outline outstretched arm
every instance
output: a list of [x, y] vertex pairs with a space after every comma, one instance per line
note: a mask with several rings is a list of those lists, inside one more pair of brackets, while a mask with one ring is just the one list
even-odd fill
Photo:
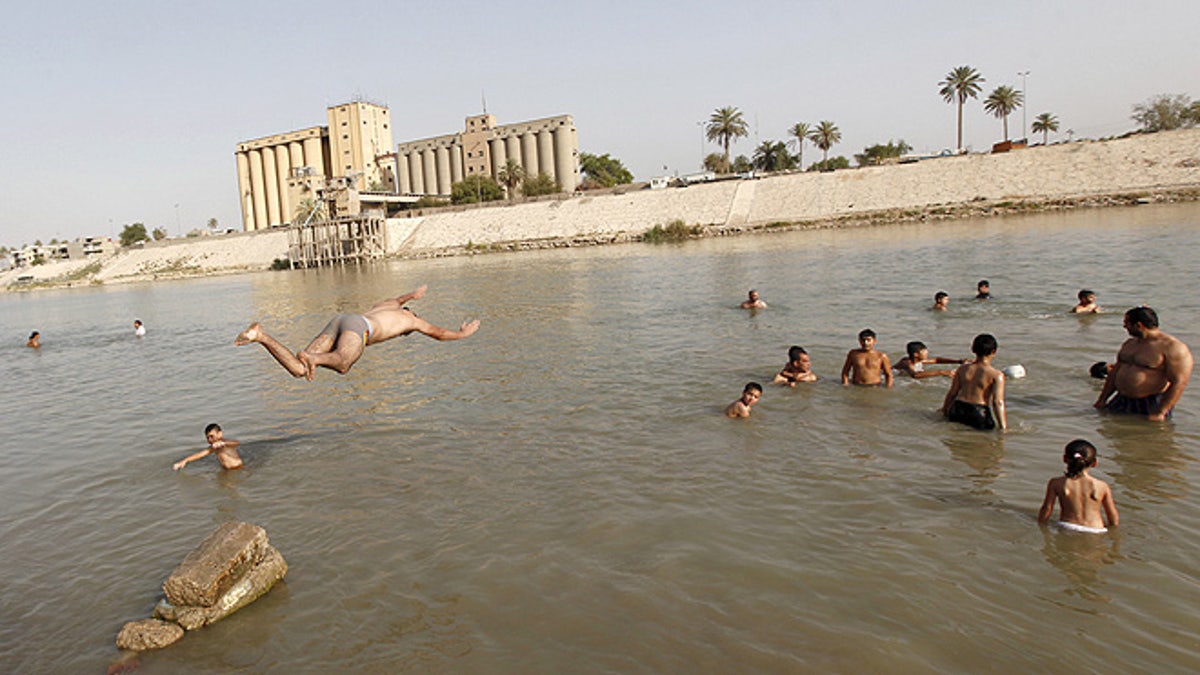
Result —
[[440, 341], [447, 341], [467, 338], [476, 332], [480, 325], [479, 320], [464, 322], [458, 330], [453, 330], [440, 327], [430, 323], [422, 318], [413, 316], [413, 330]]
[[178, 471], [189, 463], [207, 456], [212, 452], [212, 448], [206, 448], [206, 449], [189, 456], [172, 465], [173, 470]]

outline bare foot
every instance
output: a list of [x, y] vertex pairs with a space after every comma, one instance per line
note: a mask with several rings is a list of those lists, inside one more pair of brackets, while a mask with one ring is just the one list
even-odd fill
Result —
[[463, 338], [468, 337], [476, 332], [480, 326], [480, 320], [474, 320], [472, 321], [463, 323], [460, 328], [460, 332]]
[[244, 331], [235, 338], [235, 345], [240, 346], [259, 341], [262, 335], [262, 325], [258, 322], [254, 322]]
[[297, 352], [297, 357], [303, 364], [305, 368], [305, 376], [308, 381], [312, 381], [314, 379], [315, 369], [315, 364], [310, 359], [309, 355], [303, 351]]

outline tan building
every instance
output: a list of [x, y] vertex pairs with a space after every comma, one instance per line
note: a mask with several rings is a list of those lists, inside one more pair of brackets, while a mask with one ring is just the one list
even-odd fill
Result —
[[484, 114], [466, 118], [463, 132], [403, 143], [396, 148], [395, 172], [399, 193], [403, 195], [432, 195], [449, 197], [452, 185], [468, 177], [481, 174], [496, 178], [509, 159], [514, 159], [529, 176], [547, 174], [566, 192], [573, 192], [579, 183], [579, 157], [577, 133], [572, 117], [565, 115], [497, 127], [494, 115]]
[[294, 220], [302, 199], [308, 198], [302, 188], [314, 178], [327, 179], [351, 177], [359, 192], [373, 188], [386, 192], [395, 192], [395, 180], [391, 162], [385, 159], [391, 154], [392, 136], [389, 109], [385, 106], [360, 100], [327, 108], [327, 126], [317, 126], [238, 143], [236, 152], [238, 181], [244, 229], [249, 231], [287, 224]]

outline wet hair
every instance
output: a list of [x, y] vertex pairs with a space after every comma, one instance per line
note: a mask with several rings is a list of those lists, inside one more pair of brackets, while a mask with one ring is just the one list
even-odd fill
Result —
[[30, 334], [29, 339], [31, 339], [40, 336], [40, 332], [36, 331], [34, 331]]
[[949, 296], [947, 292], [943, 291], [939, 291], [934, 295], [935, 302], [940, 300], [943, 298], [948, 298]]
[[1097, 450], [1089, 441], [1077, 439], [1070, 442], [1065, 446], [1064, 459], [1067, 465], [1065, 473], [1067, 477], [1072, 478], [1078, 476], [1096, 461]]
[[987, 356], [996, 353], [998, 346], [996, 338], [990, 334], [979, 334], [974, 339], [972, 343], [972, 352], [979, 357]]
[[1159, 324], [1158, 318], [1156, 312], [1151, 308], [1145, 305], [1129, 309], [1125, 315], [1132, 323], [1139, 323], [1148, 328], [1157, 328]]
[[917, 341], [911, 341], [906, 344], [906, 351], [909, 358], [915, 358], [920, 351], [928, 348], [923, 342]]
[[988, 280], [984, 279], [979, 281], [977, 285], [977, 289], [982, 287], [987, 285], [990, 289], [990, 284]]
[[1078, 298], [1081, 303], [1089, 296], [1093, 296], [1096, 294], [1092, 291], [1087, 289], [1083, 289], [1078, 292]]
[[858, 337], [859, 340], [862, 340], [868, 337], [873, 338], [877, 338], [876, 334], [873, 330], [868, 328], [863, 330], [859, 332]]
[[1106, 379], [1108, 374], [1108, 365], [1104, 360], [1093, 363], [1089, 370], [1091, 377], [1099, 379]]
[[205, 427], [204, 432], [206, 436], [213, 431], [220, 431], [222, 430], [219, 424], [215, 423], [212, 423]]
[[140, 319], [136, 319], [135, 318], [134, 323], [139, 325], [142, 324], [141, 320]]
[[789, 361], [793, 362], [798, 361], [801, 355], [807, 354], [807, 352], [803, 347], [799, 346], [793, 346], [789, 348], [788, 355]]
[[762, 385], [756, 382], [750, 382], [745, 385], [743, 392], [744, 393], [752, 391], [757, 391], [760, 395], [763, 391]]

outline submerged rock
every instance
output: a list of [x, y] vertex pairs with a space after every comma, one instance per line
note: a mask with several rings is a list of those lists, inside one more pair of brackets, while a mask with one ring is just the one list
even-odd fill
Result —
[[251, 568], [211, 606], [172, 605], [167, 599], [160, 600], [153, 613], [156, 618], [175, 622], [184, 629], [190, 631], [218, 621], [262, 596], [284, 577], [287, 571], [287, 565], [282, 555], [274, 548], [267, 544], [265, 557]]
[[184, 634], [184, 629], [176, 623], [155, 619], [145, 619], [138, 621], [133, 621], [125, 624], [116, 638], [116, 646], [121, 649], [136, 651], [142, 651], [161, 648], [169, 645], [180, 639]]

